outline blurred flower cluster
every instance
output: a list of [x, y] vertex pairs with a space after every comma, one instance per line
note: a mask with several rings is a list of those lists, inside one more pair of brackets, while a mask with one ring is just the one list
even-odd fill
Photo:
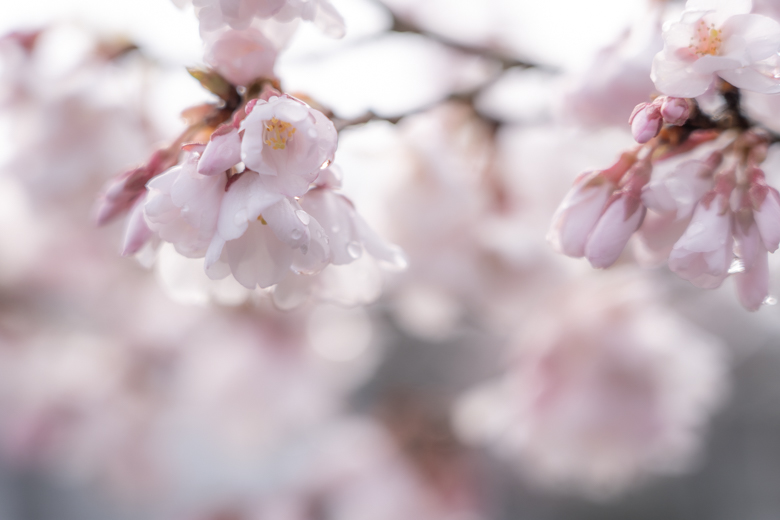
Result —
[[[780, 124], [780, 10], [769, 0], [581, 1], [570, 15], [591, 16], [593, 23], [568, 25], [556, 9], [513, 0], [152, 0], [156, 7], [195, 35], [197, 63], [163, 57], [149, 43], [62, 21], [0, 37], [0, 374], [0, 461], [66, 476], [170, 520], [474, 520], [507, 517], [497, 480], [511, 478], [509, 487], [606, 500], [655, 478], [688, 472], [700, 457], [709, 422], [729, 396], [731, 362], [749, 350], [719, 337], [717, 323], [727, 315], [748, 346], [752, 334], [777, 334], [772, 279], [780, 236]], [[737, 290], [704, 293], [729, 281]]]

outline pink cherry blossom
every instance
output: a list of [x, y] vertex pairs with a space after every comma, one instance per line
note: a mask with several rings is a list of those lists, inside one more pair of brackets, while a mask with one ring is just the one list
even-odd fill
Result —
[[197, 169], [198, 173], [209, 176], [223, 173], [241, 161], [241, 141], [238, 130], [231, 124], [225, 124], [217, 129], [211, 136], [209, 141], [202, 153], [198, 162]]
[[585, 253], [587, 238], [597, 223], [604, 207], [615, 188], [614, 184], [603, 178], [600, 172], [589, 172], [580, 176], [561, 203], [552, 219], [552, 223], [547, 235], [547, 239], [557, 251], [572, 257], [582, 257]]
[[139, 167], [129, 170], [113, 179], [107, 185], [97, 203], [96, 210], [96, 220], [98, 225], [102, 225], [129, 211], [134, 205], [145, 193], [145, 185], [151, 179], [176, 163], [176, 153], [171, 149], [162, 149], [153, 153], [147, 163]]
[[593, 267], [600, 268], [606, 268], [615, 263], [632, 235], [640, 226], [647, 210], [639, 198], [637, 190], [625, 190], [613, 196], [608, 203], [604, 212], [588, 238], [585, 249], [585, 255]]
[[260, 31], [254, 28], [249, 28], [241, 31], [230, 29], [217, 33], [207, 35], [204, 60], [232, 84], [245, 86], [259, 79], [275, 78], [274, 69], [278, 52], [277, 47]]
[[743, 265], [743, 270], [735, 274], [735, 279], [738, 297], [742, 305], [751, 312], [759, 309], [769, 294], [769, 278], [768, 253], [763, 243], [757, 226], [752, 217], [751, 213], [748, 209], [740, 211], [737, 216], [734, 231], [736, 245], [735, 249]]
[[345, 26], [343, 18], [328, 0], [173, 0], [180, 7], [191, 2], [195, 8], [201, 25], [201, 32], [206, 33], [216, 30], [227, 25], [234, 29], [241, 30], [247, 29], [252, 23], [254, 19], [272, 19], [284, 23], [300, 19], [312, 22], [329, 37], [342, 38], [345, 32]]
[[285, 4], [276, 16], [276, 19], [283, 22], [299, 18], [306, 21], [311, 21], [326, 35], [333, 38], [340, 38], [344, 36], [346, 30], [343, 18], [328, 0], [287, 0]]
[[241, 158], [247, 167], [265, 176], [278, 176], [290, 191], [286, 194], [300, 197], [317, 177], [321, 168], [333, 160], [337, 144], [337, 134], [333, 123], [320, 112], [290, 95], [271, 96], [268, 101], [262, 99], [258, 100], [241, 124], [241, 128], [244, 132], [241, 148]]
[[151, 229], [164, 240], [173, 244], [178, 252], [184, 256], [196, 258], [203, 256], [216, 230], [218, 213], [224, 196], [227, 179], [225, 175], [206, 176], [197, 172], [198, 158], [196, 154], [189, 154], [183, 163], [172, 168], [149, 182], [147, 186], [149, 191], [144, 203], [144, 213]]
[[705, 160], [691, 159], [676, 163], [673, 167], [664, 168], [662, 162], [655, 168], [653, 177], [647, 185], [642, 189], [642, 202], [650, 209], [659, 213], [674, 213], [676, 219], [684, 219], [690, 217], [697, 203], [711, 187], [714, 170], [720, 164], [722, 157], [721, 152], [715, 152]]
[[580, 279], [537, 310], [532, 327], [516, 341], [516, 362], [498, 379], [484, 383], [464, 396], [456, 406], [455, 425], [464, 440], [485, 444], [512, 461], [529, 478], [554, 489], [572, 488], [599, 499], [619, 493], [647, 474], [675, 473], [691, 464], [701, 441], [701, 429], [711, 413], [721, 404], [727, 377], [721, 342], [688, 324], [665, 308], [638, 271], [613, 271], [596, 278]]
[[693, 105], [691, 100], [685, 98], [669, 97], [663, 96], [660, 111], [665, 123], [676, 126], [681, 126], [688, 120], [692, 113], [693, 109]]
[[629, 122], [633, 136], [638, 143], [643, 144], [649, 141], [657, 135], [662, 127], [663, 121], [660, 108], [654, 103], [642, 103], [635, 108], [631, 115]]
[[148, 240], [152, 237], [153, 233], [149, 227], [144, 217], [144, 212], [143, 208], [145, 200], [141, 197], [135, 204], [133, 208], [130, 212], [126, 226], [125, 236], [123, 241], [122, 256], [132, 255], [138, 252]]
[[287, 0], [189, 0], [195, 8], [202, 25], [208, 27], [218, 27], [224, 23], [237, 30], [245, 29], [251, 24], [253, 17], [266, 18], [274, 16], [285, 4]]
[[669, 257], [669, 268], [682, 278], [688, 280], [698, 287], [711, 289], [719, 287], [728, 275], [728, 271], [733, 258], [732, 219], [728, 198], [731, 191], [727, 186], [730, 181], [720, 181], [721, 189], [709, 192], [696, 207], [691, 221], [683, 235], [674, 246]]
[[339, 265], [352, 263], [362, 255], [364, 250], [376, 259], [392, 265], [398, 263], [403, 255], [398, 247], [387, 243], [374, 232], [357, 212], [352, 202], [345, 197], [328, 189], [320, 188], [309, 191], [301, 200], [301, 206], [311, 215], [317, 219], [329, 235], [329, 243], [332, 253], [332, 264]]
[[751, 174], [752, 178], [749, 193], [753, 207], [753, 215], [759, 232], [765, 248], [770, 252], [775, 252], [780, 244], [780, 193], [774, 188], [766, 184], [764, 180], [764, 173], [754, 167]]
[[656, 9], [652, 14], [639, 20], [614, 43], [600, 51], [582, 74], [567, 81], [567, 91], [562, 100], [561, 114], [568, 119], [572, 119], [584, 125], [599, 127], [606, 124], [624, 126], [626, 117], [637, 104], [648, 99], [655, 90], [649, 75], [653, 57], [664, 46], [660, 34], [661, 22], [659, 21], [660, 9]]
[[762, 15], [750, 14], [751, 0], [689, 0], [680, 21], [664, 26], [664, 48], [654, 59], [651, 76], [658, 90], [667, 95], [685, 98], [695, 97], [704, 93], [718, 76], [737, 87], [764, 93], [780, 93], [780, 80], [771, 73], [780, 47], [780, 23]]
[[302, 209], [294, 198], [285, 196], [277, 187], [277, 178], [261, 175], [252, 171], [246, 171], [230, 184], [220, 206], [216, 229], [208, 248], [205, 264], [207, 275], [218, 280], [230, 273], [245, 287], [268, 287], [281, 281], [291, 268], [299, 272], [313, 273], [322, 270], [330, 261], [330, 251], [327, 236], [318, 222]]

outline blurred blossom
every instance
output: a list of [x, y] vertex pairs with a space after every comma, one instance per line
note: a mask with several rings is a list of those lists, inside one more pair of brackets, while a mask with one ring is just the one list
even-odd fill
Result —
[[618, 41], [600, 51], [585, 72], [573, 77], [571, 83], [562, 99], [559, 110], [561, 116], [564, 120], [571, 121], [584, 125], [617, 125], [624, 126], [635, 105], [648, 100], [655, 88], [649, 76], [653, 58], [663, 45], [660, 35], [660, 9], [656, 8], [652, 13], [644, 17], [624, 33]]
[[[99, 41], [88, 33], [75, 27], [65, 27], [33, 33], [6, 36], [0, 43], [0, 60], [6, 65], [4, 82], [8, 96], [3, 104], [7, 107], [2, 116], [12, 130], [9, 134], [15, 153], [0, 168], [7, 174], [15, 176], [28, 186], [30, 196], [49, 206], [72, 211], [77, 208], [76, 201], [86, 202], [94, 196], [94, 191], [114, 172], [140, 159], [146, 152], [155, 133], [142, 111], [143, 87], [139, 79], [150, 66], [143, 57], [133, 52], [127, 41]], [[63, 47], [71, 50], [70, 61], [59, 58]], [[61, 65], [56, 68], [50, 66], [55, 59]]]
[[454, 416], [457, 429], [466, 440], [485, 444], [513, 460], [528, 477], [548, 486], [570, 488], [598, 497], [610, 496], [649, 474], [677, 473], [690, 467], [701, 444], [702, 427], [722, 401], [726, 384], [722, 345], [716, 339], [680, 320], [665, 308], [636, 272], [622, 272], [575, 282], [564, 289], [535, 317], [534, 324], [517, 342], [512, 363], [503, 378], [482, 385], [461, 398]]
[[406, 461], [387, 431], [374, 421], [347, 417], [334, 422], [319, 430], [316, 436], [292, 448], [288, 455], [292, 463], [284, 479], [243, 506], [215, 507], [214, 519], [224, 514], [236, 515], [228, 517], [251, 520], [265, 518], [299, 520], [314, 520], [323, 516], [337, 520], [394, 520], [398, 518], [422, 518], [434, 520], [477, 520], [485, 517], [469, 501], [462, 498], [443, 495]]

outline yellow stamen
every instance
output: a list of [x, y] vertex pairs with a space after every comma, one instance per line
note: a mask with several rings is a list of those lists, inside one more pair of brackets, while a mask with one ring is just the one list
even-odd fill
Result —
[[709, 55], [718, 55], [722, 42], [721, 33], [723, 32], [719, 29], [715, 29], [714, 24], [707, 25], [703, 20], [699, 20], [695, 33], [691, 39], [689, 49], [694, 53], [700, 56]]
[[297, 130], [290, 122], [280, 121], [275, 117], [265, 123], [265, 138], [264, 143], [276, 150], [282, 150], [286, 148], [287, 142]]
[[262, 215], [260, 215], [257, 217], [257, 221], [261, 222], [262, 225], [267, 225], [267, 223], [264, 219]]

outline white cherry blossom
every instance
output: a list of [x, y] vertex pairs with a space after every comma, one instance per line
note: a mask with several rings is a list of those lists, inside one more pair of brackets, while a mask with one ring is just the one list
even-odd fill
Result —
[[226, 176], [205, 176], [197, 172], [197, 155], [191, 153], [183, 163], [172, 168], [150, 181], [147, 185], [149, 191], [144, 202], [144, 213], [151, 229], [162, 239], [173, 244], [178, 252], [185, 256], [195, 258], [203, 256], [216, 230], [218, 213], [224, 195], [227, 180]]
[[266, 101], [261, 99], [254, 105], [248, 108], [248, 115], [240, 125], [244, 133], [241, 148], [241, 157], [246, 167], [265, 176], [277, 176], [287, 196], [299, 196], [306, 192], [310, 183], [316, 179], [322, 167], [333, 160], [337, 145], [338, 137], [333, 123], [319, 111], [312, 108], [291, 95], [272, 96]]
[[345, 27], [343, 18], [328, 0], [173, 0], [176, 5], [180, 7], [190, 3], [194, 6], [201, 25], [201, 32], [206, 33], [227, 26], [240, 30], [247, 29], [252, 23], [254, 19], [266, 20], [271, 19], [281, 22], [289, 22], [299, 19], [312, 22], [328, 36], [336, 38], [344, 37]]
[[232, 84], [245, 86], [260, 78], [274, 78], [274, 67], [278, 53], [276, 45], [259, 30], [252, 27], [243, 30], [229, 30], [207, 35], [206, 40], [206, 49], [204, 55], [204, 60]]
[[702, 95], [711, 85], [717, 76], [737, 87], [764, 93], [780, 93], [780, 77], [775, 73], [780, 47], [780, 23], [763, 15], [751, 14], [751, 0], [689, 0], [680, 21], [666, 24], [664, 28], [664, 48], [654, 59], [651, 76], [658, 90], [667, 95], [688, 98]]

